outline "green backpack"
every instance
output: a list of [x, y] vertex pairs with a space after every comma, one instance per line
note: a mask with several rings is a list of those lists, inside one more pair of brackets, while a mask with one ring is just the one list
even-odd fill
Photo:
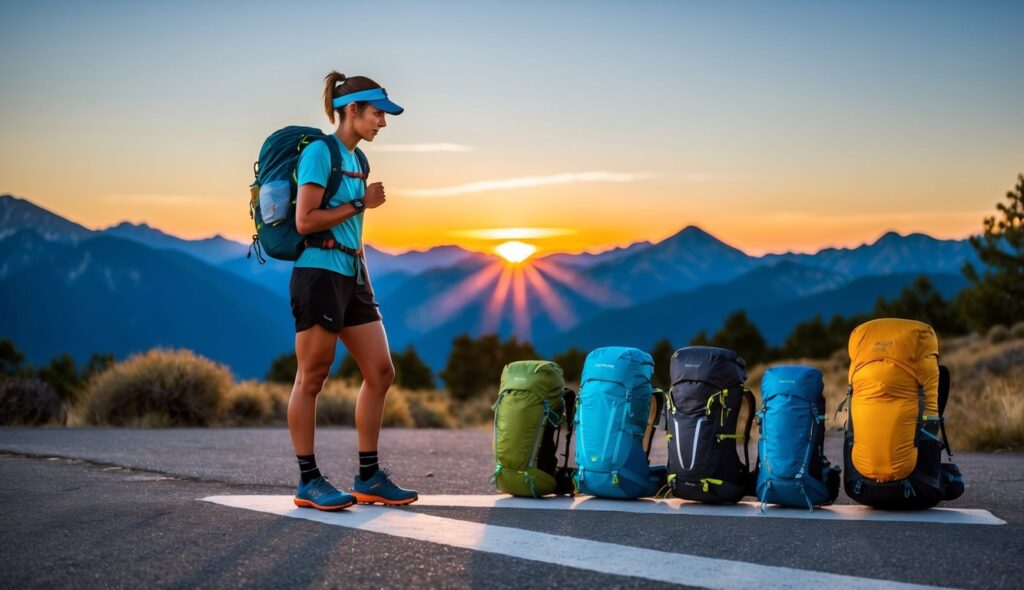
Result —
[[[504, 366], [498, 398], [494, 406], [494, 451], [496, 466], [492, 481], [499, 491], [516, 496], [537, 497], [549, 494], [573, 494], [572, 471], [567, 467], [575, 404], [575, 392], [564, 387], [563, 371], [559, 365], [546, 361], [517, 361]], [[563, 424], [567, 425], [563, 466], [557, 467], [557, 436]]]

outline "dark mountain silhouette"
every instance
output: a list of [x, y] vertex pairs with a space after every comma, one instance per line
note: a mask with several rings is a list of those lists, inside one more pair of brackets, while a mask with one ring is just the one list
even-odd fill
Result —
[[562, 264], [579, 268], [589, 268], [602, 263], [620, 259], [650, 247], [652, 243], [648, 241], [644, 241], [631, 244], [625, 247], [616, 247], [610, 250], [593, 253], [587, 252], [572, 254], [557, 253], [542, 257], [541, 259], [558, 264]]
[[86, 228], [38, 206], [29, 201], [5, 194], [0, 197], [0, 240], [23, 229], [30, 229], [45, 239], [53, 241], [75, 241], [89, 237], [93, 232]]
[[0, 242], [0, 307], [4, 308], [3, 338], [11, 338], [31, 363], [41, 364], [66, 351], [82, 363], [94, 352], [112, 353], [119, 358], [154, 347], [184, 347], [230, 366], [239, 377], [262, 377], [274, 357], [293, 348], [294, 331], [288, 301], [261, 287], [234, 277], [191, 256], [168, 250], [155, 250], [129, 240], [101, 236], [75, 243], [47, 241], [33, 231], [23, 230]]
[[663, 241], [620, 258], [602, 263], [591, 268], [588, 274], [599, 284], [619, 292], [635, 303], [652, 299], [664, 294], [692, 289], [701, 285], [728, 280], [741, 274], [758, 265], [757, 260], [741, 251], [722, 242], [698, 227], [689, 226]]
[[[965, 261], [977, 261], [966, 240], [938, 240], [922, 234], [903, 236], [891, 232], [858, 248], [826, 249], [816, 254], [774, 254], [754, 258], [692, 225], [656, 244], [643, 242], [597, 254], [553, 255], [529, 262], [516, 271], [496, 257], [447, 246], [395, 255], [366, 246], [369, 265], [393, 349], [412, 344], [435, 369], [444, 365], [452, 338], [464, 332], [476, 336], [488, 332], [529, 337], [545, 353], [615, 344], [630, 344], [645, 348], [663, 336], [682, 345], [699, 329], [714, 331], [732, 310], [744, 308], [773, 343], [783, 339], [795, 323], [821, 313], [827, 316], [871, 310], [878, 295], [892, 296], [922, 273], [932, 278], [942, 294], [951, 295], [964, 286], [958, 271]], [[6, 317], [0, 338], [11, 338], [38, 364], [66, 350], [82, 360], [95, 351], [122, 355], [156, 346], [186, 346], [232, 366], [242, 376], [261, 376], [272, 357], [293, 348], [293, 330], [287, 296], [292, 263], [270, 260], [264, 266], [244, 257], [248, 246], [217, 236], [203, 240], [184, 240], [144, 224], [122, 224], [96, 232], [26, 201], [7, 195], [0, 198], [0, 284]], [[522, 273], [523, 289], [515, 289], [514, 273]]]

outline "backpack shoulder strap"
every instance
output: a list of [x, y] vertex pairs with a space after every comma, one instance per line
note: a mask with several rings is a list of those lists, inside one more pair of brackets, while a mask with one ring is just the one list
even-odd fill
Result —
[[938, 412], [939, 416], [943, 416], [944, 412], [950, 393], [951, 381], [949, 369], [945, 366], [939, 364], [938, 399]]
[[363, 179], [364, 187], [366, 183], [366, 179], [370, 173], [370, 166], [367, 158], [364, 152], [360, 148], [356, 147], [355, 150], [355, 154], [360, 167], [360, 172], [364, 175]]
[[[653, 445], [653, 441], [659, 421], [662, 416], [667, 414], [665, 411], [665, 395], [663, 390], [659, 388], [654, 388], [652, 394], [654, 405], [654, 410], [653, 415], [648, 425], [650, 431], [645, 442], [645, 453], [649, 460], [650, 451]], [[666, 420], [666, 432], [668, 431]]]
[[342, 180], [342, 176], [341, 172], [343, 164], [340, 149], [336, 140], [332, 139], [327, 135], [321, 140], [326, 143], [330, 156], [330, 167], [331, 169], [325, 189], [323, 199], [321, 204], [321, 208], [325, 208], [329, 202], [339, 190]]
[[744, 450], [744, 464], [748, 473], [750, 472], [749, 449], [749, 443], [752, 426], [756, 412], [756, 402], [751, 390], [743, 386], [743, 398], [747, 401], [748, 411], [743, 438]]
[[569, 455], [571, 442], [574, 432], [577, 395], [575, 391], [568, 388], [563, 388], [563, 401], [565, 412], [566, 433], [563, 469], [568, 470]]

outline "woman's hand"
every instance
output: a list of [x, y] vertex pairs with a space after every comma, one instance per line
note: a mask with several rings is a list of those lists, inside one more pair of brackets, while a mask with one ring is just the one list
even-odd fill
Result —
[[385, 203], [386, 197], [384, 188], [381, 182], [377, 182], [367, 185], [365, 190], [364, 201], [366, 208], [371, 209], [376, 208]]

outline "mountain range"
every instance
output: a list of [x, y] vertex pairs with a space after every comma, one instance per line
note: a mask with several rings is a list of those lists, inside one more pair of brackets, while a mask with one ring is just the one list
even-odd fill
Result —
[[[368, 264], [393, 349], [412, 345], [435, 370], [443, 367], [453, 337], [494, 332], [530, 339], [542, 354], [550, 355], [574, 346], [585, 349], [615, 344], [648, 348], [662, 336], [682, 346], [699, 330], [715, 331], [731, 311], [745, 309], [771, 343], [780, 343], [796, 323], [813, 317], [869, 311], [878, 296], [893, 297], [920, 275], [928, 275], [942, 295], [952, 296], [966, 285], [959, 271], [965, 261], [978, 262], [967, 240], [939, 240], [923, 234], [901, 235], [891, 232], [872, 243], [853, 248], [828, 248], [813, 254], [784, 253], [753, 257], [697, 227], [687, 226], [669, 238], [596, 253], [550, 255], [515, 267], [498, 258], [449, 245], [394, 255], [366, 245]], [[262, 377], [274, 357], [292, 349], [294, 335], [288, 300], [289, 263], [273, 260], [261, 265], [247, 255], [249, 246], [220, 236], [197, 240], [182, 239], [145, 224], [124, 223], [94, 231], [23, 199], [0, 195], [0, 299], [6, 316], [0, 338], [9, 338], [37, 365], [65, 351], [82, 361], [95, 352], [113, 353], [120, 358], [155, 346], [186, 347], [230, 366], [241, 377]]]

